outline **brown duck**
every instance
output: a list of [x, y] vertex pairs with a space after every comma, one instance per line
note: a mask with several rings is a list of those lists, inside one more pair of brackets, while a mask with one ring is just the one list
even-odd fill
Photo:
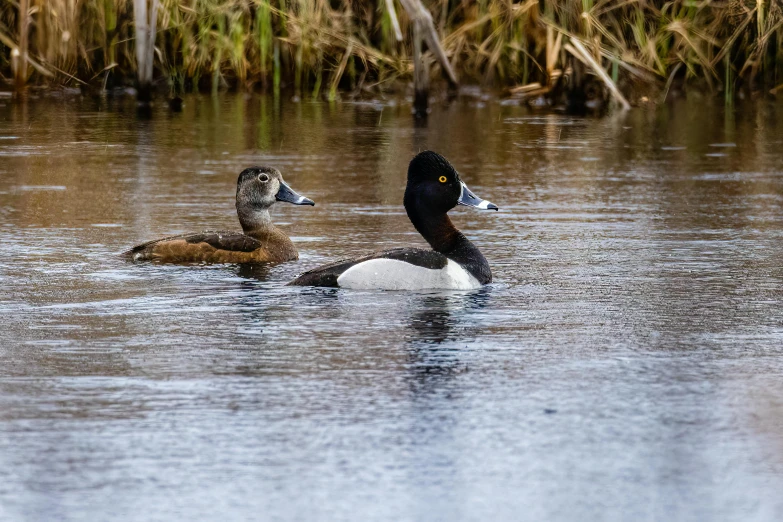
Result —
[[313, 201], [296, 193], [284, 182], [281, 174], [277, 169], [269, 167], [251, 167], [241, 172], [237, 181], [236, 208], [243, 232], [223, 231], [208, 231], [168, 237], [141, 244], [124, 253], [127, 258], [134, 261], [151, 261], [175, 263], [203, 262], [210, 263], [234, 263], [281, 262], [299, 259], [297, 249], [287, 235], [272, 224], [268, 210], [277, 200], [299, 205], [314, 205]]

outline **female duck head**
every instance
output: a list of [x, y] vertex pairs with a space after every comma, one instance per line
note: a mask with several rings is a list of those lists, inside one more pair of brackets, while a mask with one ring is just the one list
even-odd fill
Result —
[[237, 184], [237, 207], [243, 206], [260, 210], [269, 209], [277, 200], [299, 205], [314, 205], [313, 201], [296, 193], [284, 182], [281, 174], [277, 169], [270, 167], [250, 167], [240, 173]]
[[435, 214], [444, 214], [459, 204], [484, 209], [498, 210], [497, 206], [476, 196], [468, 188], [460, 179], [456, 170], [444, 157], [437, 153], [430, 151], [424, 151], [415, 156], [409, 164], [407, 185], [404, 198], [404, 204], [408, 214], [425, 212]]
[[282, 201], [298, 205], [314, 205], [313, 201], [297, 193], [285, 183], [280, 172], [276, 168], [262, 166], [247, 168], [240, 173], [237, 183], [236, 206], [241, 225], [246, 233], [268, 226], [270, 222], [268, 210], [276, 201]]

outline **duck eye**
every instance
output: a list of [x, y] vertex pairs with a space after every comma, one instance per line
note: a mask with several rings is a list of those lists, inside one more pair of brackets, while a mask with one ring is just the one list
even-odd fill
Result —
[[442, 183], [446, 183], [447, 181], [447, 177], [445, 176], [441, 176], [440, 175], [439, 180]]
[[258, 180], [263, 183], [264, 183], [269, 181], [269, 177], [267, 174], [263, 173], [258, 176]]

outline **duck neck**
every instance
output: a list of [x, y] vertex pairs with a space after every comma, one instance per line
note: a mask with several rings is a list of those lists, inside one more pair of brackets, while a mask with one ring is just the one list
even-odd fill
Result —
[[465, 237], [452, 223], [447, 214], [415, 213], [408, 211], [409, 218], [416, 229], [431, 246], [436, 251], [448, 256], [448, 254], [457, 249], [460, 244], [466, 241], [469, 242]]
[[268, 209], [261, 210], [252, 208], [242, 208], [238, 207], [237, 211], [240, 223], [245, 234], [252, 237], [264, 236], [274, 229]]
[[456, 262], [467, 270], [482, 284], [491, 283], [492, 277], [488, 262], [478, 248], [457, 229], [445, 213], [435, 213], [427, 211], [421, 212], [411, 211], [406, 204], [406, 210], [411, 221], [416, 229], [432, 247], [436, 251]]

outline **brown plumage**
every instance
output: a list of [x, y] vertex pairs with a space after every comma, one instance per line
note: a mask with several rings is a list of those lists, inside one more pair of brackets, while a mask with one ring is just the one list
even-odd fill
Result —
[[298, 259], [298, 253], [293, 243], [287, 235], [271, 223], [268, 210], [278, 200], [300, 205], [315, 205], [312, 201], [299, 195], [285, 184], [278, 170], [268, 167], [253, 167], [243, 171], [238, 178], [236, 201], [237, 213], [244, 232], [222, 231], [210, 231], [173, 236], [152, 241], [139, 245], [124, 253], [125, 258], [135, 261], [152, 261], [174, 263], [236, 263], [283, 262]]
[[155, 261], [177, 263], [202, 262], [209, 263], [242, 263], [265, 262], [282, 262], [298, 259], [298, 252], [292, 241], [280, 230], [273, 226], [261, 234], [257, 234], [253, 237], [239, 232], [225, 231], [205, 232], [173, 236], [138, 245], [126, 253], [133, 261]]

